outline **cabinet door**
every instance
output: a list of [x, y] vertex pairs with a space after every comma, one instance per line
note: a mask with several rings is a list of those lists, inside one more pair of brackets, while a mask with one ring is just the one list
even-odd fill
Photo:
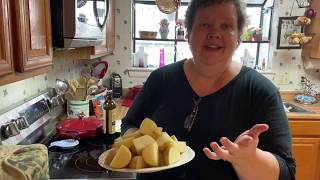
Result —
[[17, 64], [17, 71], [22, 72], [52, 65], [52, 51], [51, 28], [50, 4], [50, 0], [15, 0], [15, 8], [16, 22], [15, 27], [17, 34], [15, 35], [19, 43], [20, 53], [14, 53], [18, 55], [17, 56], [18, 62], [14, 62]]
[[0, 76], [3, 75], [9, 74], [13, 72], [13, 67], [11, 53], [11, 44], [9, 20], [9, 5], [8, 7], [9, 0], [0, 0]]
[[[311, 34], [313, 38], [310, 42], [303, 46], [302, 53], [303, 57], [308, 58], [312, 58], [319, 59], [320, 57], [320, 17], [318, 14], [317, 16], [311, 19], [312, 20], [311, 24], [305, 27], [305, 32], [307, 35]], [[320, 1], [316, 0], [312, 1], [311, 2], [311, 8], [312, 8], [317, 12], [319, 12], [320, 10]]]
[[320, 177], [319, 174], [320, 173], [319, 168], [320, 159], [318, 154], [320, 153], [319, 148], [320, 138], [294, 138], [292, 139], [293, 149], [293, 155], [296, 161], [297, 168], [296, 169], [296, 179], [299, 180], [319, 180]]
[[104, 40], [101, 45], [97, 46], [94, 46], [91, 55], [92, 57], [90, 58], [94, 58], [94, 56], [101, 57], [99, 56], [103, 56], [114, 53], [113, 52], [115, 47], [115, 0], [109, 0], [109, 12], [107, 18], [106, 25], [103, 31], [105, 31], [106, 38]]

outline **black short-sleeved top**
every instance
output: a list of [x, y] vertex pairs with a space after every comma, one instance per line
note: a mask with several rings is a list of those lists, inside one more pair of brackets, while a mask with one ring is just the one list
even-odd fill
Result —
[[184, 60], [158, 69], [152, 72], [126, 115], [122, 120], [122, 131], [124, 132], [129, 128], [134, 127], [138, 127], [143, 119], [147, 117], [152, 119], [170, 135], [174, 135], [180, 140], [184, 141], [195, 151], [196, 155], [194, 159], [189, 163], [180, 167], [156, 173], [144, 174], [138, 174], [138, 179], [195, 179], [199, 180], [204, 179], [216, 179], [231, 180], [238, 179], [237, 175], [232, 166], [229, 162], [221, 160], [216, 161], [208, 159], [203, 152], [203, 147], [209, 147], [210, 142], [214, 141], [218, 142], [220, 138], [224, 136], [233, 141], [237, 138], [237, 136], [257, 123], [265, 123], [269, 125], [269, 130], [260, 135], [260, 139], [258, 147], [263, 150], [273, 153], [278, 161], [280, 168], [280, 175], [279, 179], [284, 180], [294, 179], [295, 173], [295, 163], [291, 153], [291, 136], [287, 118], [283, 107], [282, 102], [278, 89], [266, 78], [254, 70], [250, 68], [243, 66], [239, 74], [226, 85], [216, 92], [203, 97], [199, 104], [198, 112], [190, 133], [184, 129], [184, 120], [191, 112], [194, 105], [193, 98], [197, 99], [198, 97], [192, 89], [186, 78], [183, 68]]

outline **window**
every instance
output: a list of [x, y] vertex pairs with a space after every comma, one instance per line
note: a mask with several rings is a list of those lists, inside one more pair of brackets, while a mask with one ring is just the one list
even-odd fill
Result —
[[[181, 5], [177, 11], [171, 14], [165, 14], [160, 11], [156, 5], [154, 0], [133, 0], [132, 4], [133, 10], [133, 32], [132, 36], [133, 42], [133, 53], [137, 52], [143, 48], [143, 50], [147, 55], [147, 62], [143, 65], [133, 62], [134, 66], [155, 67], [159, 67], [160, 57], [160, 49], [163, 49], [164, 53], [164, 61], [166, 65], [192, 56], [187, 41], [184, 39], [177, 39], [177, 30], [176, 23], [178, 19], [184, 20], [185, 13], [188, 5], [188, 0], [182, 0]], [[248, 2], [246, 11], [248, 16], [248, 30], [244, 32], [250, 35], [250, 30], [256, 30], [260, 27], [261, 38], [257, 40], [253, 39], [247, 39], [242, 36], [242, 42], [236, 51], [233, 58], [235, 60], [252, 67], [262, 67], [262, 62], [265, 61], [265, 65], [268, 65], [269, 40], [270, 38], [270, 28], [273, 6], [273, 0], [253, 0], [255, 4]], [[161, 19], [167, 19], [169, 23], [169, 32], [167, 38], [161, 39], [159, 32], [159, 23]], [[139, 31], [150, 31], [157, 32], [156, 38], [150, 38], [150, 39], [140, 36]]]

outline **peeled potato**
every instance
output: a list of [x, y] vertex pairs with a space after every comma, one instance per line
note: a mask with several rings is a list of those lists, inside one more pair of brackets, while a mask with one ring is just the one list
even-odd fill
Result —
[[181, 154], [185, 152], [186, 150], [186, 148], [187, 146], [185, 141], [180, 141], [176, 142], [175, 148], [176, 147], [178, 149]]
[[145, 135], [149, 135], [151, 136], [153, 131], [157, 128], [157, 127], [156, 123], [152, 120], [148, 118], [145, 118], [140, 125], [139, 131], [140, 129], [141, 134]]
[[158, 150], [158, 146], [156, 142], [153, 143], [149, 145], [145, 148], [144, 148], [142, 152], [142, 156], [145, 162], [149, 165], [155, 167], [159, 165]]
[[137, 169], [146, 168], [147, 166], [147, 165], [144, 160], [142, 156], [134, 156], [131, 160], [131, 161], [128, 167], [132, 169]]
[[114, 148], [110, 149], [108, 154], [105, 160], [105, 164], [110, 165], [112, 160], [114, 157], [118, 149], [117, 148]]
[[172, 140], [173, 140], [177, 142], [178, 140], [175, 135], [173, 135], [171, 136]]
[[161, 151], [165, 149], [165, 147], [172, 145], [173, 145], [174, 141], [172, 139], [166, 132], [162, 132], [161, 136], [157, 139], [157, 143], [159, 147], [160, 152]]
[[139, 137], [133, 140], [133, 145], [137, 154], [140, 155], [141, 155], [143, 149], [148, 146], [148, 145], [156, 142], [152, 137], [148, 135], [144, 135], [144, 136]]
[[183, 154], [186, 150], [187, 146], [185, 141], [179, 141], [175, 135], [169, 136], [167, 132], [164, 132], [162, 127], [158, 127], [154, 121], [146, 117], [142, 122], [139, 129], [132, 133], [126, 134], [116, 139], [112, 146], [113, 148], [108, 155], [105, 160], [106, 164], [113, 168], [123, 168], [140, 169], [149, 167], [153, 167], [164, 166], [172, 164], [180, 160]]
[[163, 152], [159, 151], [158, 153], [159, 165], [160, 166], [165, 166], [164, 157]]
[[162, 129], [162, 127], [157, 127], [154, 129], [155, 130], [151, 132], [151, 136], [155, 139], [157, 139], [161, 136], [162, 132], [163, 127]]
[[135, 131], [134, 132], [123, 135], [122, 138], [127, 138], [131, 137], [136, 138], [141, 136], [143, 134], [141, 134], [139, 129]]
[[131, 159], [131, 154], [130, 150], [126, 147], [127, 146], [121, 145], [119, 149], [117, 151], [115, 155], [110, 164], [110, 167], [115, 168], [123, 168], [125, 167], [130, 163]]
[[164, 155], [164, 161], [165, 165], [169, 165], [174, 163], [180, 160], [181, 158], [181, 156], [179, 150], [175, 147], [168, 147], [164, 152], [163, 157]]
[[135, 137], [130, 137], [126, 138], [123, 138], [119, 140], [114, 142], [112, 146], [113, 147], [118, 148], [122, 145], [124, 145], [130, 149], [131, 145], [132, 147], [133, 142], [132, 142], [134, 138]]

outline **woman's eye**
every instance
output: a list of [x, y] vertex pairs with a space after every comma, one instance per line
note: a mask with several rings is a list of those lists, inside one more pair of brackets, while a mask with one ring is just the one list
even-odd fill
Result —
[[231, 30], [232, 29], [232, 25], [228, 24], [223, 24], [222, 27], [224, 30]]
[[202, 28], [209, 28], [211, 26], [207, 23], [201, 23], [200, 26]]

